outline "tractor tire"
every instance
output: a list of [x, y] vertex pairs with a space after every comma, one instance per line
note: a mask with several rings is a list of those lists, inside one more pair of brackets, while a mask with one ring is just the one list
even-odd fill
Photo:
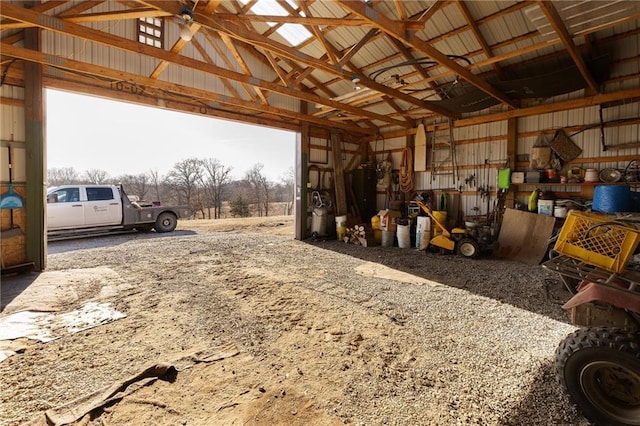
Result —
[[601, 327], [580, 329], [566, 337], [557, 348], [555, 366], [560, 382], [572, 401], [587, 419], [599, 425], [640, 425], [640, 339], [637, 331]]
[[167, 212], [163, 212], [158, 216], [154, 225], [156, 232], [161, 233], [171, 232], [174, 231], [177, 225], [177, 219], [175, 215], [171, 213]]
[[468, 238], [464, 238], [456, 243], [456, 254], [464, 257], [471, 258], [476, 258], [480, 251], [479, 244], [474, 239]]

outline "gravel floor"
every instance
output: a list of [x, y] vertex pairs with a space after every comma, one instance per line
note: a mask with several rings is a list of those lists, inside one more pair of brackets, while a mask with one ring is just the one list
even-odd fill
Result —
[[[128, 317], [47, 343], [23, 342], [24, 349], [0, 364], [0, 425], [15, 425], [40, 416], [42, 412], [131, 375], [149, 363], [175, 358], [175, 354], [206, 347], [234, 346], [239, 355], [179, 372], [176, 382], [159, 382], [81, 420], [77, 424], [283, 424], [430, 425], [459, 424], [488, 425], [587, 425], [560, 390], [553, 371], [553, 352], [560, 341], [573, 330], [560, 306], [569, 296], [558, 279], [540, 267], [486, 258], [473, 260], [406, 249], [356, 246], [335, 241], [294, 241], [290, 218], [272, 218], [244, 223], [225, 221], [182, 222], [177, 232], [168, 235], [138, 234], [51, 243], [48, 271], [102, 271], [91, 279], [68, 279], [77, 296], [62, 311], [78, 308], [89, 300], [109, 301]], [[4, 294], [12, 280], [2, 279]]]

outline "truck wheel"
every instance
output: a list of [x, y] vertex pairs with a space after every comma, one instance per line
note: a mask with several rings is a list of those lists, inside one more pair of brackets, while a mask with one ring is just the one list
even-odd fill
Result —
[[562, 385], [572, 401], [587, 419], [597, 424], [616, 425], [640, 425], [640, 340], [637, 332], [627, 330], [600, 327], [579, 329], [563, 340], [556, 350], [556, 370]]
[[174, 231], [177, 225], [177, 220], [176, 216], [172, 214], [167, 212], [163, 212], [158, 216], [154, 226], [155, 230], [160, 233], [170, 232]]
[[476, 258], [479, 253], [479, 247], [478, 243], [474, 240], [470, 238], [462, 238], [456, 245], [456, 253], [461, 256], [471, 258]]

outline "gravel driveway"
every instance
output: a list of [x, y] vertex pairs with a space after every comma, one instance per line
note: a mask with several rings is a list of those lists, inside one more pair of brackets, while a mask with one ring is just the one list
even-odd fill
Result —
[[[11, 342], [19, 352], [0, 363], [0, 425], [15, 425], [30, 420], [43, 425], [45, 412], [131, 376], [153, 363], [174, 362], [179, 372], [170, 380], [156, 380], [81, 418], [76, 424], [219, 425], [457, 425], [587, 425], [560, 390], [553, 373], [553, 353], [558, 343], [573, 330], [560, 306], [569, 296], [558, 279], [540, 267], [485, 258], [475, 260], [398, 248], [362, 247], [335, 241], [296, 242], [290, 216], [253, 220], [182, 221], [174, 234], [135, 234], [50, 243], [47, 273], [28, 278], [36, 283], [58, 273], [58, 291], [73, 294], [57, 307], [60, 313], [83, 307], [89, 301], [106, 303], [127, 317], [45, 343], [22, 339]], [[19, 278], [3, 278], [2, 319], [28, 292], [15, 295]]]

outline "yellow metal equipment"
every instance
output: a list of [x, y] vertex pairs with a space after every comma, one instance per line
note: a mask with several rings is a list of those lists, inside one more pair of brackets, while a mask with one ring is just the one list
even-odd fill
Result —
[[446, 225], [434, 215], [432, 209], [427, 205], [421, 201], [413, 200], [411, 203], [419, 206], [422, 211], [430, 217], [432, 225], [432, 232], [433, 236], [430, 241], [431, 245], [450, 251], [456, 251], [457, 253], [466, 257], [476, 257], [479, 251], [478, 243], [473, 238], [467, 238], [469, 233], [468, 230], [460, 228], [453, 228], [450, 232], [447, 228]]

